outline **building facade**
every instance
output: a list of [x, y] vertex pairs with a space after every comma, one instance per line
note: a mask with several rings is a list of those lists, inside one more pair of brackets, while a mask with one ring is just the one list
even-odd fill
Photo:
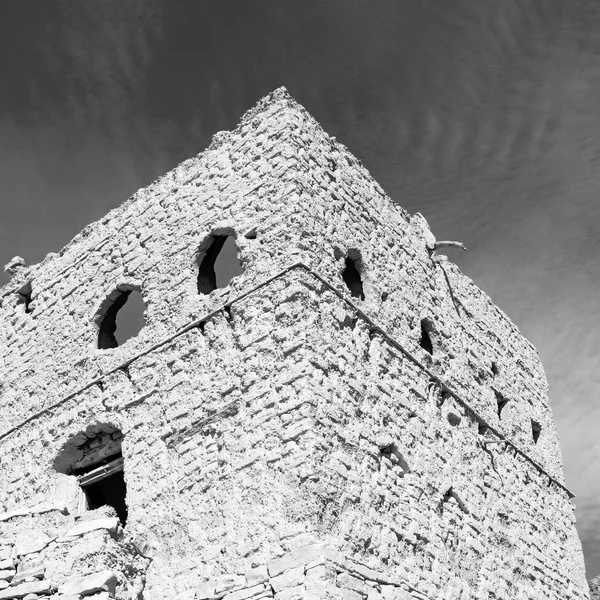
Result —
[[[188, 160], [85, 229], [60, 252], [29, 268], [16, 258], [8, 266], [12, 279], [0, 292], [0, 543], [0, 598], [227, 599], [462, 600], [509, 599], [580, 600], [589, 596], [569, 491], [564, 486], [559, 442], [548, 402], [548, 385], [537, 352], [506, 316], [436, 248], [436, 241], [422, 215], [409, 215], [390, 200], [361, 164], [281, 88], [247, 112], [236, 131], [218, 133], [205, 153]], [[120, 312], [135, 296], [144, 302], [144, 325], [138, 334], [119, 344]], [[215, 276], [215, 264], [226, 242], [234, 242], [242, 273], [224, 285]]]

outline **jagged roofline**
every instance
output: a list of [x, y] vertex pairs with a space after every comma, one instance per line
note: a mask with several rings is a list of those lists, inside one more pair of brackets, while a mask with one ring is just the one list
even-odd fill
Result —
[[[353, 158], [353, 166], [373, 181], [375, 185], [380, 186], [360, 161], [342, 144], [327, 133], [308, 111], [291, 96], [285, 86], [281, 86], [259, 100], [256, 105], [244, 113], [235, 129], [216, 132], [212, 137], [210, 144], [201, 152], [193, 157], [186, 159], [147, 185], [139, 189], [120, 205], [112, 209], [99, 219], [88, 224], [57, 252], [51, 252], [41, 261], [24, 267], [19, 274], [6, 284], [0, 288], [0, 297], [13, 292], [21, 286], [23, 280], [28, 278], [30, 274], [40, 265], [49, 263], [59, 256], [63, 256], [69, 249], [82, 239], [89, 237], [102, 222], [124, 210], [133, 203], [152, 193], [154, 189], [173, 179], [177, 172], [192, 162], [199, 162], [210, 152], [220, 149], [230, 142], [231, 138], [253, 123], [257, 124], [266, 112], [268, 117], [272, 116], [271, 108], [278, 104], [291, 114], [296, 113], [313, 127], [340, 150]], [[381, 190], [393, 209], [400, 211], [407, 220], [411, 217], [405, 210], [395, 203]]]

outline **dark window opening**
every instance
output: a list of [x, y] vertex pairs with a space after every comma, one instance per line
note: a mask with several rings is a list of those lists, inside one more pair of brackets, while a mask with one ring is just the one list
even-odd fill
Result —
[[447, 419], [451, 426], [458, 426], [461, 422], [461, 417], [453, 412], [449, 412], [447, 415]]
[[421, 322], [421, 335], [419, 343], [424, 350], [431, 355], [433, 354], [433, 346], [431, 338], [429, 332], [431, 330], [431, 326], [427, 320], [423, 319]]
[[84, 470], [78, 477], [80, 486], [85, 498], [85, 506], [86, 510], [92, 510], [105, 506], [110, 506], [114, 508], [122, 525], [126, 524], [128, 510], [126, 503], [126, 486], [123, 471], [123, 458], [119, 455], [113, 455], [105, 460], [101, 465], [95, 464]]
[[361, 276], [356, 264], [356, 261], [349, 257], [346, 257], [344, 270], [342, 274], [343, 279], [350, 292], [352, 297], [356, 297], [362, 300], [365, 298]]
[[88, 510], [93, 510], [105, 506], [111, 506], [124, 526], [127, 518], [126, 487], [123, 474], [124, 462], [122, 455], [123, 433], [111, 423], [96, 423], [70, 437], [54, 460], [53, 467], [59, 473], [75, 477], [79, 486], [78, 510], [80, 514]]
[[497, 405], [497, 413], [499, 417], [500, 417], [503, 410], [507, 404], [508, 404], [509, 400], [501, 395], [500, 393], [495, 390], [494, 391], [496, 397]]
[[18, 296], [18, 303], [23, 305], [25, 313], [30, 314], [34, 310], [30, 307], [32, 300], [32, 287], [30, 282], [29, 282], [24, 286], [17, 292]]
[[532, 429], [532, 434], [534, 443], [537, 444], [541, 433], [541, 425], [537, 422], [533, 420], [531, 421]]
[[228, 235], [213, 235], [211, 239], [210, 245], [201, 255], [198, 271], [197, 285], [198, 293], [203, 294], [209, 294], [213, 291], [218, 288], [226, 287], [233, 278], [243, 273], [238, 260], [238, 251], [233, 237]]
[[105, 349], [117, 347], [132, 337], [136, 336], [145, 324], [144, 317], [145, 306], [140, 293], [136, 291], [128, 290], [123, 291], [119, 290], [117, 295], [103, 315], [99, 324], [98, 348]]

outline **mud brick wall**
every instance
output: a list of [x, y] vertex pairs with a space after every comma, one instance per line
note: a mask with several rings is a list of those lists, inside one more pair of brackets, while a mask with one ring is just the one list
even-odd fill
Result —
[[[361, 165], [281, 89], [246, 114], [236, 132], [217, 134], [210, 148], [141, 191], [38, 265], [15, 267], [12, 281], [0, 291], [0, 470], [0, 551], [11, 561], [0, 598], [21, 597], [17, 585], [39, 585], [38, 597], [77, 597], [96, 594], [120, 598], [263, 598], [425, 599], [588, 598], [582, 555], [568, 492], [563, 485], [559, 443], [549, 407], [547, 383], [537, 353], [505, 315], [456, 266], [434, 251], [435, 239], [422, 215], [411, 216], [393, 204]], [[84, 439], [105, 439], [107, 457], [118, 447], [123, 454], [128, 514], [124, 528], [103, 508], [79, 514], [77, 479], [56, 458], [74, 455], [82, 466], [99, 452]], [[146, 306], [145, 325], [138, 336], [113, 349], [97, 348], [99, 320], [117, 291], [139, 290]], [[234, 235], [243, 274], [206, 296], [197, 292], [198, 261], [211, 235]], [[19, 582], [19, 534], [42, 539], [36, 572]], [[351, 295], [342, 277], [347, 258], [354, 262], [362, 279], [364, 300]], [[94, 521], [96, 529], [73, 536], [68, 531]], [[428, 330], [432, 353], [421, 345], [422, 327]], [[70, 549], [82, 537], [84, 550]]]

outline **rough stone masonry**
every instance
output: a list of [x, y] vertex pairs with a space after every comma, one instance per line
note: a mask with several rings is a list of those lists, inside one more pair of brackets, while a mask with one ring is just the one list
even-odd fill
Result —
[[[217, 134], [206, 152], [188, 160], [85, 229], [61, 251], [28, 268], [18, 257], [7, 265], [12, 280], [0, 291], [0, 599], [252, 599], [428, 600], [587, 599], [589, 595], [569, 491], [564, 486], [558, 438], [549, 407], [547, 383], [537, 353], [505, 315], [436, 248], [436, 241], [422, 215], [409, 215], [390, 200], [361, 164], [281, 88], [247, 112], [236, 131]], [[144, 325], [138, 335], [118, 344], [119, 311], [137, 294], [145, 303]], [[234, 240], [243, 273], [219, 288], [214, 264], [227, 237]]]

